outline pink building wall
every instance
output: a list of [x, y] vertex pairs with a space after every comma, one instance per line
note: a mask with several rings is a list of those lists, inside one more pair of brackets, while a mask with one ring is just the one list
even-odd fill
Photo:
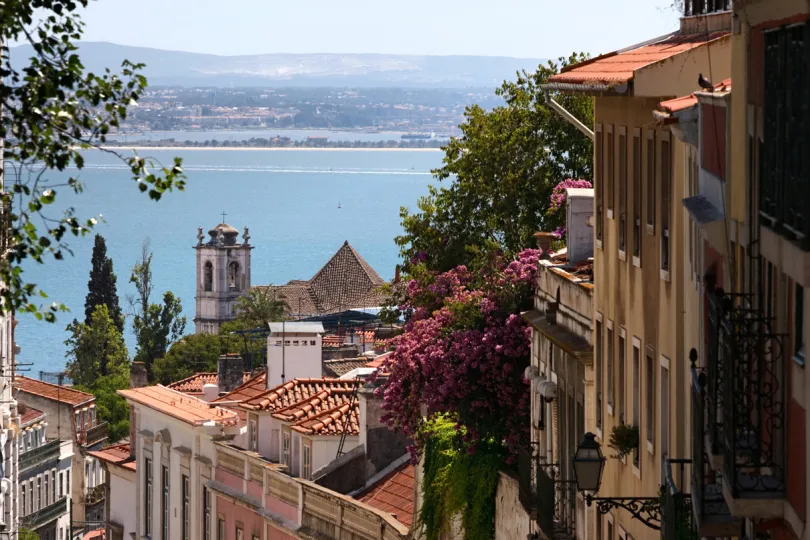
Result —
[[287, 520], [293, 523], [299, 524], [298, 507], [285, 502], [270, 495], [268, 495], [265, 500], [265, 508], [271, 512], [282, 517]]
[[267, 530], [267, 534], [266, 538], [269, 540], [296, 540], [296, 537], [286, 533], [276, 528], [269, 524], [266, 525]]
[[216, 501], [217, 519], [224, 518], [225, 522], [225, 540], [236, 540], [236, 525], [238, 521], [243, 531], [243, 540], [250, 540], [254, 534], [260, 538], [262, 529], [265, 526], [264, 519], [252, 510], [241, 505], [237, 505], [233, 503], [228, 499], [218, 495]]
[[221, 482], [230, 487], [242, 492], [244, 488], [243, 484], [244, 480], [239, 476], [238, 476], [219, 468], [215, 469], [215, 477], [216, 481]]

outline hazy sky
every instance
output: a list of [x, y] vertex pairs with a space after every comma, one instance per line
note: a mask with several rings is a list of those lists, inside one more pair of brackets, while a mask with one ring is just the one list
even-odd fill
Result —
[[296, 53], [368, 53], [500, 55], [522, 57], [555, 57], [577, 50], [597, 54], [621, 48], [677, 29], [677, 15], [669, 0], [340, 0], [97, 0], [91, 3], [84, 17], [86, 24], [85, 39], [159, 48], [228, 55], [283, 52]]

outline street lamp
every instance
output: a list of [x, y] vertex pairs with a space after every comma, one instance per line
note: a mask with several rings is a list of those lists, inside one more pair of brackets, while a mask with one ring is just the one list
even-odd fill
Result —
[[606, 514], [613, 508], [623, 508], [630, 512], [632, 516], [651, 528], [657, 530], [661, 530], [661, 502], [659, 497], [594, 497], [592, 493], [597, 493], [599, 489], [605, 464], [605, 459], [593, 433], [587, 432], [584, 436], [572, 459], [573, 468], [576, 485], [578, 490], [585, 493], [584, 498], [589, 507], [595, 502], [599, 514]]

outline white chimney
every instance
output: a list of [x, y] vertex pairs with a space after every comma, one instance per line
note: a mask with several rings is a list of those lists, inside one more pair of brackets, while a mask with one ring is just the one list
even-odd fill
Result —
[[219, 386], [216, 384], [207, 383], [209, 384], [204, 384], [202, 388], [204, 397], [203, 396], [203, 400], [210, 403], [217, 399], [219, 396]]
[[592, 257], [594, 250], [594, 230], [589, 224], [594, 212], [594, 190], [590, 188], [567, 188], [566, 193], [566, 234], [567, 262], [572, 265]]

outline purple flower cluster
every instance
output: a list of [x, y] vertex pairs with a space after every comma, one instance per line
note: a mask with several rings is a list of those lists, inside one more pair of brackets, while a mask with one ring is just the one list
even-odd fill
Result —
[[549, 203], [548, 214], [555, 214], [564, 206], [566, 199], [566, 189], [571, 188], [593, 188], [591, 182], [584, 180], [567, 179], [562, 181], [553, 188]]
[[401, 308], [410, 315], [403, 334], [392, 340], [393, 352], [380, 370], [389, 373], [378, 391], [384, 398], [385, 421], [392, 427], [400, 429], [417, 441], [413, 456], [419, 451], [419, 431], [425, 415], [450, 414], [466, 429], [466, 443], [473, 449], [477, 441], [495, 439], [514, 447], [526, 439], [529, 422], [529, 387], [523, 376], [523, 368], [529, 363], [531, 330], [518, 313], [518, 307], [531, 300], [541, 251], [532, 249], [521, 252], [515, 261], [499, 261], [485, 272], [474, 275], [463, 265], [442, 274], [425, 274], [409, 283], [407, 300]]

